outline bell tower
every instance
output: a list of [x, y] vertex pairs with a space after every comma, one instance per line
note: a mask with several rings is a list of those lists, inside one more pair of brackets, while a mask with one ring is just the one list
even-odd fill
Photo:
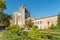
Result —
[[30, 14], [26, 8], [24, 4], [22, 4], [20, 8], [21, 16], [21, 21], [23, 25], [25, 24], [25, 20], [29, 18], [30, 16]]
[[23, 27], [24, 23], [25, 25], [25, 21], [29, 16], [30, 18], [30, 15], [24, 4], [22, 4], [20, 8], [18, 8], [20, 9], [16, 11], [13, 13], [14, 17], [13, 15], [14, 23], [15, 24], [17, 24], [21, 27]]

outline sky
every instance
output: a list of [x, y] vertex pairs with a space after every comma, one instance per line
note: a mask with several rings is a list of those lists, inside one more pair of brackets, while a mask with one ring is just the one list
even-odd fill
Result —
[[12, 14], [14, 11], [19, 10], [19, 8], [23, 3], [29, 12], [30, 14], [30, 15], [35, 17], [38, 18], [46, 16], [50, 16], [57, 15], [60, 11], [60, 0], [6, 0], [6, 4], [7, 10], [6, 8], [4, 12], [8, 14]]

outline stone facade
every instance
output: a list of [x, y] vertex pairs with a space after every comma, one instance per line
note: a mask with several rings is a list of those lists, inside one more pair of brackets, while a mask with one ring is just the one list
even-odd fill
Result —
[[57, 18], [59, 17], [55, 16], [48, 16], [50, 17], [45, 17], [41, 18], [33, 19], [34, 24], [38, 26], [39, 29], [48, 29], [53, 23], [56, 27], [57, 23]]
[[23, 27], [23, 26], [25, 23], [25, 18], [26, 20], [29, 16], [30, 18], [30, 15], [28, 11], [27, 10], [24, 5], [20, 5], [22, 6], [18, 9], [20, 10], [18, 10], [14, 12], [13, 11], [11, 23], [12, 24], [16, 25], [17, 24], [22, 27]]

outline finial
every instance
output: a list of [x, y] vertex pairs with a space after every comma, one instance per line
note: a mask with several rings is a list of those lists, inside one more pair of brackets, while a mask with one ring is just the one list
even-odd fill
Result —
[[23, 4], [22, 3], [21, 8], [25, 8], [25, 5]]

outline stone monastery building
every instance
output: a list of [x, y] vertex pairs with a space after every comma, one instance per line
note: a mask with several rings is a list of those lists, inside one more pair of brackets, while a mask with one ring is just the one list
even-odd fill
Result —
[[[24, 23], [25, 25], [25, 20], [28, 18], [30, 18], [30, 14], [24, 5], [21, 5], [20, 9], [19, 7], [19, 10], [13, 12], [12, 17], [11, 24], [17, 25], [15, 24], [17, 24], [21, 27], [23, 27]], [[46, 16], [48, 17], [37, 18], [37, 19], [33, 17], [31, 19], [34, 23], [34, 25], [37, 25], [39, 29], [48, 29], [53, 23], [56, 27], [57, 23], [57, 16]]]

